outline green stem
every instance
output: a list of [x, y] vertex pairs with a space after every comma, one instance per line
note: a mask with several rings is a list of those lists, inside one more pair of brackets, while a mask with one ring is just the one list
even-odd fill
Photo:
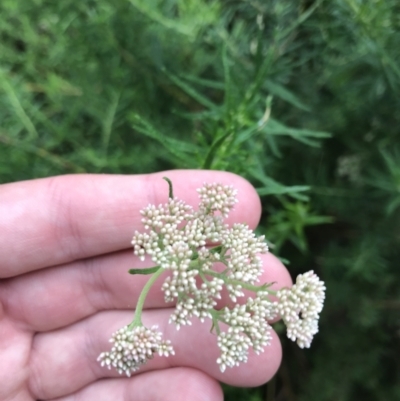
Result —
[[218, 278], [222, 278], [224, 277], [222, 273], [219, 273], [212, 270], [203, 270], [202, 272], [207, 275]]
[[160, 267], [159, 268], [152, 276], [147, 282], [143, 288], [138, 300], [136, 307], [133, 321], [129, 324], [129, 329], [132, 329], [134, 327], [141, 326], [142, 324], [141, 317], [144, 304], [147, 295], [151, 287], [157, 279], [163, 272], [165, 270]]
[[200, 277], [204, 283], [208, 283], [208, 282], [207, 278], [206, 278], [204, 273], [200, 270], [199, 269], [198, 273]]
[[272, 295], [276, 295], [277, 291], [269, 290], [267, 285], [264, 284], [259, 286], [243, 282], [239, 280], [231, 279], [227, 278], [223, 273], [219, 273], [211, 270], [203, 270], [203, 273], [210, 276], [220, 278], [224, 280], [225, 284], [239, 285], [243, 288], [254, 292], [262, 291], [266, 291], [270, 294]]
[[218, 336], [220, 334], [220, 330], [218, 322], [219, 318], [219, 311], [213, 310], [215, 309], [210, 309], [209, 311], [212, 317], [212, 322], [211, 333], [213, 329], [215, 329]]

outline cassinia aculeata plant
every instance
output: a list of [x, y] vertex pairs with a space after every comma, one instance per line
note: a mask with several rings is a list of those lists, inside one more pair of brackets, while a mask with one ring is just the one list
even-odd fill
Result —
[[[170, 186], [169, 202], [158, 206], [150, 205], [141, 211], [145, 232], [135, 232], [132, 242], [134, 253], [142, 259], [148, 254], [157, 266], [147, 269], [131, 269], [130, 274], [153, 274], [142, 290], [137, 304], [133, 321], [113, 334], [110, 340], [113, 344], [111, 351], [101, 353], [98, 359], [103, 366], [116, 368], [119, 373], [129, 376], [155, 354], [168, 356], [174, 353], [171, 342], [162, 338], [162, 333], [154, 326], [150, 328], [144, 327], [140, 318], [147, 293], [158, 277], [165, 271], [171, 272], [161, 286], [166, 302], [175, 301], [176, 305], [169, 322], [175, 324], [177, 329], [185, 325], [190, 325], [193, 318], [198, 318], [203, 322], [207, 319], [211, 320], [221, 354], [217, 361], [221, 371], [247, 361], [250, 347], [259, 355], [271, 341], [271, 325], [267, 322], [280, 316], [287, 327], [287, 336], [302, 348], [310, 346], [314, 335], [318, 332], [318, 321], [325, 297], [325, 284], [311, 271], [298, 276], [295, 285], [275, 291], [270, 289], [272, 283], [258, 284], [262, 270], [262, 263], [259, 254], [268, 252], [268, 248], [263, 236], [258, 237], [244, 224], [234, 224], [231, 228], [223, 221], [237, 202], [235, 189], [221, 184], [206, 184], [198, 190], [200, 201], [197, 212], [184, 202], [173, 197], [171, 181], [167, 180]], [[217, 302], [225, 288], [235, 305], [230, 308], [216, 309]], [[238, 299], [245, 296], [243, 289], [252, 292], [254, 296], [248, 298], [246, 302], [236, 303]]]

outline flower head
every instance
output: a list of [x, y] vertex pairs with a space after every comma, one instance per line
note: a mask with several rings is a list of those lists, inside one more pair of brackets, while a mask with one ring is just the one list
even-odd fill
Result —
[[296, 282], [291, 289], [285, 288], [277, 292], [278, 303], [276, 304], [278, 313], [281, 315], [287, 327], [287, 335], [292, 341], [296, 341], [301, 348], [309, 348], [311, 344], [313, 337], [318, 331], [318, 323], [319, 315], [322, 310], [325, 297], [325, 291], [326, 289], [324, 284], [312, 270], [297, 277]]
[[269, 345], [272, 338], [271, 333], [271, 327], [264, 317], [262, 313], [258, 313], [251, 309], [252, 301], [249, 300], [247, 304], [237, 305], [232, 309], [226, 308], [222, 311], [220, 320], [229, 325], [228, 330], [218, 335], [218, 345], [221, 351], [221, 355], [217, 360], [217, 364], [219, 365], [222, 372], [228, 367], [238, 366], [242, 362], [247, 362], [249, 349], [251, 348], [258, 354], [264, 351], [264, 347]]
[[217, 183], [205, 183], [202, 187], [197, 190], [200, 196], [201, 200], [199, 206], [199, 210], [204, 214], [208, 214], [211, 212], [220, 212], [223, 217], [227, 217], [230, 211], [234, 206], [238, 202], [236, 197], [237, 191], [232, 186], [224, 185]]
[[126, 325], [113, 334], [110, 340], [113, 344], [111, 351], [101, 353], [98, 358], [101, 366], [105, 366], [109, 369], [114, 366], [120, 374], [125, 374], [130, 377], [132, 373], [136, 371], [157, 353], [161, 356], [165, 356], [174, 355], [174, 350], [169, 340], [162, 340], [162, 333], [157, 330], [157, 325], [149, 329], [143, 326], [135, 327], [131, 329]]
[[[133, 323], [115, 332], [110, 341], [114, 344], [110, 352], [103, 352], [98, 359], [103, 366], [114, 367], [121, 373], [129, 375], [136, 370], [156, 353], [166, 356], [174, 353], [170, 341], [163, 341], [161, 333], [154, 327], [149, 329], [142, 326], [140, 317], [146, 295], [150, 287], [163, 272], [169, 272], [161, 286], [166, 302], [175, 302], [176, 306], [170, 317], [170, 322], [178, 328], [192, 323], [192, 319], [197, 318], [202, 322], [208, 319], [212, 320], [212, 329], [218, 336], [217, 340], [221, 353], [217, 361], [221, 371], [247, 361], [249, 350], [259, 353], [272, 341], [270, 321], [281, 315], [287, 327], [287, 335], [301, 347], [309, 347], [313, 337], [318, 331], [318, 321], [325, 296], [325, 285], [312, 271], [299, 276], [292, 288], [284, 288], [275, 293], [268, 283], [259, 283], [264, 268], [259, 254], [269, 252], [263, 236], [257, 236], [246, 224], [240, 223], [229, 226], [223, 221], [237, 202], [235, 189], [230, 186], [216, 183], [206, 184], [198, 190], [200, 201], [197, 211], [182, 201], [173, 198], [172, 184], [167, 180], [170, 185], [170, 197], [165, 205], [150, 205], [141, 211], [144, 232], [135, 231], [132, 241], [135, 254], [141, 259], [148, 255], [156, 265], [151, 270], [153, 275], [145, 285], [139, 298]], [[217, 306], [224, 290], [235, 304], [240, 297], [241, 303], [218, 310]], [[244, 303], [245, 291], [254, 293]], [[139, 274], [141, 269], [131, 269], [131, 274]]]

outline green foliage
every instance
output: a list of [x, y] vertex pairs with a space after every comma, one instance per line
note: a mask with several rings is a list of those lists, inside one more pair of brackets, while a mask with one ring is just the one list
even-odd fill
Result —
[[230, 170], [251, 180], [262, 198], [264, 213], [259, 230], [267, 236], [275, 253], [289, 261], [293, 275], [313, 268], [327, 282], [327, 304], [321, 320], [321, 332], [311, 350], [301, 351], [284, 339], [284, 363], [269, 389], [237, 390], [225, 387], [227, 399], [306, 401], [399, 400], [400, 365], [397, 357], [400, 353], [400, 277], [398, 271], [399, 250], [400, 204], [400, 9], [396, 0], [303, 0], [296, 2], [285, 0], [250, 1], [246, 0], [101, 0], [82, 2], [70, 0], [1, 0], [0, 13], [0, 183], [67, 173], [146, 173], [171, 168], [204, 168]]

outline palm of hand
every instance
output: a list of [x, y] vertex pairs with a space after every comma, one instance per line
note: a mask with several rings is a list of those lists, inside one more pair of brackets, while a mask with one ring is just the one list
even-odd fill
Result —
[[[277, 338], [262, 356], [250, 358], [248, 364], [221, 374], [215, 361], [218, 355], [215, 337], [209, 334], [209, 326], [198, 322], [177, 332], [168, 322], [170, 311], [165, 305], [161, 291], [156, 289], [151, 291], [143, 319], [148, 325], [157, 324], [174, 345], [176, 352], [174, 357], [154, 359], [131, 378], [118, 377], [116, 373], [100, 367], [96, 360], [99, 353], [108, 348], [108, 339], [111, 333], [131, 321], [133, 310], [141, 289], [148, 278], [142, 276], [128, 277], [128, 268], [150, 266], [133, 257], [131, 249], [124, 250], [135, 228], [140, 229], [139, 210], [148, 203], [162, 203], [167, 195], [159, 173], [149, 176], [124, 177], [120, 176], [68, 176], [3, 185], [0, 189], [0, 218], [2, 222], [0, 258], [0, 394], [0, 400], [8, 401], [49, 400], [95, 400], [203, 399], [222, 400], [222, 393], [217, 380], [236, 385], [253, 386], [265, 382], [275, 373], [280, 361], [280, 344]], [[253, 189], [243, 180], [228, 173], [175, 171], [168, 173], [175, 184], [176, 196], [196, 194], [194, 190], [205, 181], [229, 182], [239, 189], [240, 204], [231, 221], [246, 221], [254, 228], [259, 218], [259, 201]], [[290, 284], [290, 278], [284, 267], [271, 255], [265, 255], [265, 261], [268, 267], [263, 280], [278, 282], [280, 286]], [[195, 205], [197, 200], [188, 198], [187, 202]]]

